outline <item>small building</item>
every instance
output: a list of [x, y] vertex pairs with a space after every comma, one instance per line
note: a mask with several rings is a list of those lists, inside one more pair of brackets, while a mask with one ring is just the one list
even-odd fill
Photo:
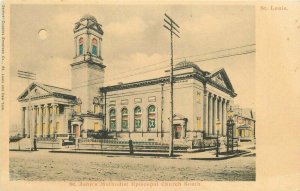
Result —
[[234, 137], [239, 138], [240, 141], [253, 141], [255, 138], [255, 122], [256, 122], [255, 118], [255, 114], [252, 109], [245, 108], [241, 108], [238, 106], [234, 106], [233, 109], [234, 112], [233, 115], [235, 123], [235, 133]]

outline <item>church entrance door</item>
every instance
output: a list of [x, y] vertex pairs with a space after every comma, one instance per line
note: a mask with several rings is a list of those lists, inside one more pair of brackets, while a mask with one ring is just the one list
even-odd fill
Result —
[[175, 139], [180, 139], [181, 137], [182, 130], [182, 126], [179, 124], [175, 124]]
[[75, 138], [78, 138], [80, 135], [80, 130], [79, 125], [75, 124], [74, 126], [73, 124], [73, 129], [75, 133]]

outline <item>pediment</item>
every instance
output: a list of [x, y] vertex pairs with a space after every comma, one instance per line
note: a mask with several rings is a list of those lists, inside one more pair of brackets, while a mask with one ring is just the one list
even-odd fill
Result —
[[[36, 83], [32, 83], [29, 87], [25, 89], [23, 93], [18, 97], [18, 100], [26, 100], [30, 98], [33, 99], [31, 98], [35, 98], [42, 97], [52, 95], [52, 92], [49, 91], [43, 88], [37, 84]], [[29, 90], [29, 95], [28, 92], [28, 88]]]
[[48, 95], [50, 95], [50, 92], [48, 92], [39, 87], [36, 86], [33, 90], [30, 91], [30, 95], [33, 99], [33, 97], [38, 97]]
[[228, 88], [225, 81], [224, 80], [224, 79], [221, 73], [219, 73], [219, 74], [212, 78], [211, 79], [211, 80], [220, 85], [226, 88]]
[[210, 79], [213, 83], [218, 84], [218, 85], [223, 87], [234, 92], [234, 91], [233, 87], [229, 79], [227, 74], [223, 68], [221, 69], [220, 69], [210, 75]]

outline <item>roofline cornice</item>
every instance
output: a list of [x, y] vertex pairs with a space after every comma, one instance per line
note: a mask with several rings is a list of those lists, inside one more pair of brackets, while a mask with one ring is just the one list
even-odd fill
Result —
[[[32, 101], [42, 99], [54, 97], [55, 98], [62, 98], [70, 100], [72, 100], [76, 99], [76, 96], [69, 95], [57, 93], [55, 93], [51, 94], [45, 95], [34, 97], [31, 98]], [[25, 98], [18, 98], [18, 101], [21, 102], [25, 102], [29, 101], [29, 98], [23, 99]]]
[[[120, 90], [134, 88], [145, 86], [154, 85], [164, 83], [168, 83], [170, 78], [169, 76], [166, 76], [158, 78], [148, 80], [133, 82], [116, 85], [104, 87], [100, 88], [100, 91], [103, 92], [117, 91]], [[207, 83], [217, 88], [226, 93], [227, 93], [233, 97], [235, 97], [237, 94], [224, 87], [209, 80], [202, 75], [198, 72], [190, 72], [188, 73], [175, 75], [174, 78], [174, 82], [186, 79], [191, 79], [193, 78], [205, 84]]]

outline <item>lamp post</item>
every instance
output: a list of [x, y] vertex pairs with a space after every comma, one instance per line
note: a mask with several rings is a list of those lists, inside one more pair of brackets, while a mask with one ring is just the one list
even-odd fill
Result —
[[216, 157], [219, 157], [219, 134], [220, 124], [221, 124], [219, 120], [219, 118], [216, 122], [217, 132], [217, 146], [216, 153]]
[[229, 153], [229, 149], [231, 146], [231, 151], [233, 151], [233, 127], [235, 123], [234, 124], [233, 116], [233, 112], [231, 107], [230, 106], [230, 111], [229, 109], [227, 113], [228, 119], [226, 124], [227, 126], [227, 130], [226, 134], [227, 138], [227, 154]]

